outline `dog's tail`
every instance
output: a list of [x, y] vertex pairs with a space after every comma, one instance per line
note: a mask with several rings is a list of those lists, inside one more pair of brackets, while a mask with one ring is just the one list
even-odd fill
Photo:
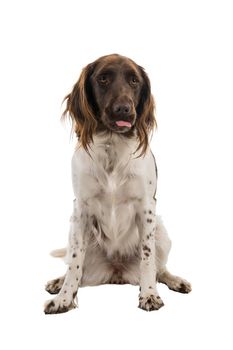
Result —
[[66, 255], [67, 249], [65, 248], [60, 248], [62, 249], [57, 249], [50, 252], [50, 255], [57, 258], [64, 258]]

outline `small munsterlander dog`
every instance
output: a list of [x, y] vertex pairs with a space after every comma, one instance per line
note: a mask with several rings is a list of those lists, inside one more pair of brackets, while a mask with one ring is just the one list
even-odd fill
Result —
[[72, 118], [74, 129], [78, 137], [78, 145], [72, 160], [72, 178], [75, 197], [70, 225], [69, 239], [67, 248], [52, 252], [56, 256], [64, 257], [68, 266], [66, 275], [46, 283], [46, 290], [52, 294], [57, 294], [55, 298], [46, 302], [44, 312], [50, 314], [67, 312], [77, 306], [76, 299], [78, 288], [82, 286], [91, 286], [110, 283], [140, 285], [139, 308], [148, 311], [157, 310], [164, 305], [157, 291], [157, 281], [166, 284], [170, 289], [183, 293], [191, 292], [191, 286], [187, 281], [168, 272], [166, 264], [171, 245], [166, 230], [156, 212], [156, 188], [157, 174], [155, 160], [149, 146], [149, 137], [156, 125], [154, 114], [154, 103], [147, 75], [143, 69], [130, 59], [113, 53], [98, 59], [84, 68], [79, 79], [66, 99], [66, 109], [64, 114]]

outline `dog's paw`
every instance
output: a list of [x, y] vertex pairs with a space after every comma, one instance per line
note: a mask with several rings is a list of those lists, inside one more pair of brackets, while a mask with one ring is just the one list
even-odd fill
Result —
[[170, 287], [168, 288], [176, 292], [185, 293], [185, 294], [191, 292], [192, 288], [190, 283], [184, 279], [178, 277], [169, 283], [171, 284], [167, 286]]
[[182, 280], [178, 289], [178, 292], [183, 293], [188, 293], [192, 291], [192, 289], [191, 285], [188, 281], [184, 280]]
[[139, 305], [138, 307], [146, 311], [151, 311], [160, 309], [164, 304], [161, 298], [157, 295], [149, 295], [147, 296], [140, 296], [139, 299]]
[[64, 282], [64, 276], [61, 277], [47, 282], [47, 283], [45, 287], [45, 289], [48, 293], [53, 294], [58, 294], [60, 291]]
[[49, 300], [45, 303], [44, 309], [44, 313], [47, 314], [53, 314], [64, 313], [69, 311], [77, 307], [73, 299], [71, 302], [65, 299], [59, 298], [61, 297], [56, 297], [55, 299]]
[[167, 285], [169, 289], [170, 289], [177, 292], [183, 293], [187, 293], [191, 292], [192, 288], [190, 283], [186, 280], [185, 279], [178, 276], [173, 275], [167, 271], [162, 272], [164, 273], [159, 274], [158, 279], [158, 281]]

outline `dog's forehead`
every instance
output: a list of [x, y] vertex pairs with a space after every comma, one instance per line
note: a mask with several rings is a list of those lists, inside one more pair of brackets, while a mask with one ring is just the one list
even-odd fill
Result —
[[131, 70], [137, 72], [139, 72], [138, 66], [135, 62], [130, 59], [126, 57], [114, 54], [115, 55], [112, 55], [104, 56], [95, 61], [95, 73], [97, 74], [102, 71], [105, 70]]

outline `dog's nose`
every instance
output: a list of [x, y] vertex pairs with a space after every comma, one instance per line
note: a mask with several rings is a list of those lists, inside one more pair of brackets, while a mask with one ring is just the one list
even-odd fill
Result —
[[113, 112], [116, 116], [125, 116], [130, 114], [131, 112], [131, 105], [128, 103], [114, 103], [112, 108]]

